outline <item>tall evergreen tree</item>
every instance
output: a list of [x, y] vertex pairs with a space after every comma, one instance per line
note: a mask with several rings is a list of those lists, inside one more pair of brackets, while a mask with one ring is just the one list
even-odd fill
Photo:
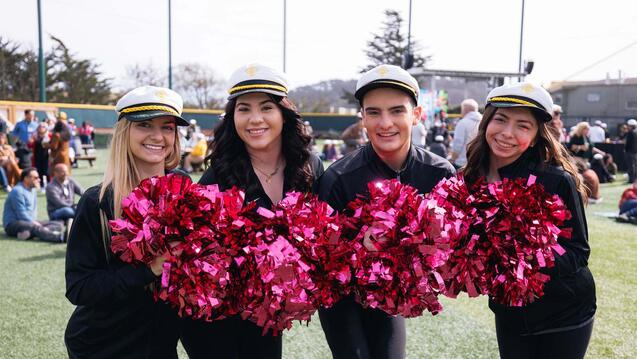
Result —
[[[370, 63], [360, 71], [363, 72], [381, 64], [390, 64], [398, 66], [402, 66], [404, 57], [408, 48], [407, 36], [402, 32], [403, 20], [399, 13], [395, 10], [387, 9], [385, 12], [386, 19], [382, 22], [381, 34], [373, 34], [373, 39], [367, 42], [367, 47], [365, 53]], [[418, 53], [421, 49], [417, 42], [412, 39], [411, 42], [410, 50], [413, 55], [413, 67], [423, 67], [427, 61], [431, 59], [431, 55], [424, 56]]]
[[76, 55], [71, 53], [67, 46], [58, 38], [51, 36], [55, 44], [50, 54], [48, 54], [47, 59], [51, 67], [50, 76], [50, 80], [47, 80], [48, 94], [49, 101], [54, 102], [79, 103], [106, 104], [112, 102], [111, 91], [110, 78], [102, 78], [102, 74], [98, 69], [99, 65], [91, 60], [87, 59], [78, 59]]
[[7, 100], [38, 101], [38, 61], [37, 56], [33, 50], [22, 50], [20, 45], [9, 40], [0, 37], [0, 99]]

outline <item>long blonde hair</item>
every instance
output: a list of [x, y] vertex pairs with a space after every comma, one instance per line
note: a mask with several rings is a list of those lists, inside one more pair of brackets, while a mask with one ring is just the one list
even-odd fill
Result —
[[[133, 123], [123, 118], [116, 123], [110, 145], [106, 168], [103, 179], [99, 195], [100, 202], [110, 186], [113, 194], [113, 217], [118, 220], [121, 216], [121, 201], [128, 196], [133, 189], [140, 183], [142, 179], [135, 164], [135, 160], [130, 147], [130, 129]], [[175, 128], [175, 140], [172, 150], [165, 160], [165, 169], [170, 170], [174, 168], [179, 164], [180, 158], [180, 148], [179, 137]]]

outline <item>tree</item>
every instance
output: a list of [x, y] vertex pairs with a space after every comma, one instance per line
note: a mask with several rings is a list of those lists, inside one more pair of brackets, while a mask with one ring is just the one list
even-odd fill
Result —
[[98, 69], [99, 65], [88, 59], [78, 59], [76, 55], [72, 54], [66, 45], [58, 38], [51, 36], [55, 44], [53, 48], [46, 58], [51, 68], [50, 77], [47, 81], [48, 87], [48, 100], [54, 102], [88, 103], [99, 104], [104, 104], [112, 102], [111, 93], [110, 78], [101, 78], [102, 74]]
[[[367, 71], [381, 64], [390, 64], [398, 66], [402, 66], [404, 56], [408, 48], [407, 39], [401, 31], [403, 23], [403, 19], [397, 11], [389, 9], [384, 11], [386, 18], [382, 25], [382, 34], [373, 34], [373, 39], [367, 42], [367, 47], [365, 53], [371, 63], [361, 70], [361, 72]], [[431, 59], [431, 55], [423, 56], [419, 54], [420, 48], [416, 41], [412, 40], [410, 50], [413, 55], [413, 67], [421, 67], [425, 66], [426, 62]]]
[[20, 45], [9, 40], [4, 39], [0, 36], [0, 99], [9, 100], [37, 101], [39, 96], [38, 77], [38, 61], [37, 56], [33, 50], [22, 50]]
[[202, 64], [196, 63], [185, 63], [177, 66], [175, 78], [175, 87], [180, 93], [184, 99], [186, 106], [191, 107], [212, 109], [210, 108], [221, 108], [223, 101], [221, 94], [221, 82], [212, 69]]
[[138, 87], [147, 85], [156, 86], [166, 86], [166, 76], [161, 73], [154, 65], [151, 61], [148, 64], [143, 66], [139, 64], [131, 65], [126, 68], [127, 79], [132, 85], [131, 89]]
[[300, 111], [305, 112], [321, 112], [325, 113], [334, 112], [339, 108], [348, 108], [352, 109], [358, 106], [357, 101], [352, 103], [341, 94], [348, 93], [353, 93], [356, 85], [356, 80], [347, 80], [331, 79], [333, 80], [322, 81], [314, 84], [298, 87], [290, 91], [289, 95], [294, 101]]

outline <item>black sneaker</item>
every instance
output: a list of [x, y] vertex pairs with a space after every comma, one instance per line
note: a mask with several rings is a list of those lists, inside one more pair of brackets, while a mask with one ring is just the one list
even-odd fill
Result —
[[628, 215], [624, 214], [620, 214], [616, 217], [616, 221], [622, 223], [629, 223], [630, 221], [630, 217]]

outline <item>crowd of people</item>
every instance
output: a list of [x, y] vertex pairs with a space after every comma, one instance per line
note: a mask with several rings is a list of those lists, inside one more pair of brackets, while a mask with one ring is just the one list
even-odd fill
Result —
[[[80, 128], [76, 128], [74, 118], [68, 118], [65, 112], [58, 113], [55, 119], [49, 118], [39, 121], [32, 110], [26, 109], [22, 120], [18, 121], [13, 128], [4, 120], [0, 137], [0, 184], [4, 190], [9, 193], [4, 203], [3, 224], [6, 234], [21, 239], [37, 238], [41, 240], [60, 243], [65, 241], [69, 226], [74, 216], [74, 195], [82, 195], [82, 189], [70, 176], [70, 171], [74, 164], [74, 154], [79, 152], [82, 144], [92, 144], [95, 129], [88, 122], [84, 122]], [[50, 221], [38, 221], [37, 216], [37, 195], [38, 189], [46, 193], [46, 206]]]
[[[35, 237], [52, 242], [65, 242], [64, 223], [74, 220], [68, 238], [66, 265], [66, 297], [77, 306], [69, 320], [64, 339], [70, 358], [95, 357], [176, 358], [179, 339], [190, 358], [209, 358], [212, 349], [221, 358], [282, 358], [282, 335], [263, 334], [260, 327], [238, 315], [210, 322], [182, 317], [162, 302], [153, 300], [152, 285], [161, 277], [168, 254], [159, 255], [147, 265], [132, 265], [123, 261], [111, 252], [109, 221], [122, 218], [122, 201], [143, 179], [173, 173], [184, 176], [199, 169], [205, 170], [199, 184], [217, 184], [221, 190], [237, 187], [245, 191], [245, 200], [267, 208], [281, 200], [288, 191], [314, 192], [338, 212], [344, 211], [349, 202], [365, 194], [368, 182], [394, 178], [415, 188], [421, 195], [430, 192], [438, 182], [461, 172], [469, 186], [483, 179], [489, 183], [518, 178], [534, 178], [550, 193], [559, 195], [572, 215], [567, 224], [573, 230], [569, 240], [557, 239], [567, 253], [556, 257], [555, 268], [544, 273], [549, 277], [544, 295], [528, 306], [512, 307], [489, 301], [489, 307], [494, 313], [499, 351], [502, 358], [583, 358], [590, 340], [596, 308], [595, 282], [586, 264], [590, 255], [584, 205], [601, 201], [598, 184], [617, 180], [617, 169], [612, 157], [595, 146], [609, 138], [603, 123], [580, 122], [567, 133], [561, 120], [562, 110], [544, 89], [528, 82], [501, 86], [490, 91], [481, 114], [479, 102], [473, 99], [464, 99], [457, 122], [440, 112], [428, 123], [418, 102], [419, 84], [412, 75], [397, 66], [381, 65], [361, 75], [354, 94], [360, 106], [358, 120], [344, 131], [340, 140], [325, 140], [320, 151], [313, 149], [312, 129], [288, 97], [288, 79], [279, 71], [256, 63], [238, 68], [230, 77], [226, 110], [212, 137], [206, 136], [195, 121], [182, 118], [183, 100], [179, 94], [169, 89], [144, 85], [125, 94], [116, 104], [117, 117], [103, 181], [85, 191], [70, 176], [73, 143], [90, 144], [93, 130], [86, 122], [79, 128], [62, 112], [54, 123], [37, 120], [29, 109], [10, 133], [15, 140], [11, 147], [6, 133], [0, 133], [0, 178], [9, 194], [5, 203], [3, 221], [6, 234], [22, 239]], [[405, 358], [407, 329], [404, 318], [363, 306], [347, 295], [331, 307], [318, 309], [321, 326], [334, 358]], [[628, 120], [623, 134], [630, 187], [623, 192], [619, 205], [619, 219], [630, 223], [637, 215], [637, 120]], [[37, 188], [45, 187], [49, 222], [37, 221]], [[334, 161], [325, 171], [322, 161]], [[76, 207], [75, 195], [82, 196]]]

